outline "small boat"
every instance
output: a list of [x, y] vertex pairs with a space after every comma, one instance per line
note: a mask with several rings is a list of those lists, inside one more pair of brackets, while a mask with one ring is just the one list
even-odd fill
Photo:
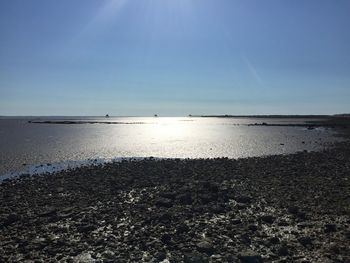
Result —
[[154, 114], [154, 117], [158, 117], [158, 115], [156, 114]]
[[105, 118], [109, 118], [109, 114], [107, 114], [106, 113]]

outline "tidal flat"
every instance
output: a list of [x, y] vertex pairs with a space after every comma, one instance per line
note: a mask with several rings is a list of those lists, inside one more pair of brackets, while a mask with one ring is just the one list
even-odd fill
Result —
[[[0, 262], [305, 262], [350, 262], [350, 142], [345, 140], [321, 151], [310, 152], [304, 151], [292, 154], [234, 159], [223, 158], [203, 159], [155, 159], [127, 160], [93, 166], [81, 167], [53, 173], [7, 179], [0, 185]], [[349, 134], [345, 128], [343, 134]]]
[[[26, 117], [20, 118], [0, 118], [0, 180], [11, 173], [31, 173], [38, 166], [40, 171], [43, 165], [49, 164], [56, 169], [68, 163], [99, 159], [110, 160], [117, 158], [143, 158], [152, 156], [159, 158], [190, 158], [194, 159], [227, 157], [236, 159], [241, 158], [280, 154], [288, 154], [300, 151], [315, 151], [324, 149], [338, 139], [334, 137], [335, 131], [330, 126], [323, 123], [324, 119], [306, 118], [230, 118], [178, 117], [171, 118], [163, 117], [109, 117], [107, 125], [105, 117], [46, 117], [36, 118]], [[269, 125], [253, 125], [266, 123]]]

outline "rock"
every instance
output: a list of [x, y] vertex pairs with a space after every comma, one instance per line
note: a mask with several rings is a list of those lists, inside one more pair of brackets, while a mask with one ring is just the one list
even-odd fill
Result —
[[156, 206], [161, 207], [169, 208], [173, 206], [173, 201], [171, 199], [165, 198], [158, 198], [155, 202]]
[[194, 252], [190, 253], [188, 253], [184, 255], [184, 263], [209, 263], [209, 258], [207, 256]]
[[278, 255], [281, 256], [285, 256], [289, 255], [289, 250], [287, 246], [283, 245], [278, 249]]
[[305, 220], [306, 218], [306, 213], [304, 212], [299, 211], [296, 215], [300, 220]]
[[35, 239], [31, 242], [34, 247], [38, 249], [41, 249], [45, 247], [49, 244], [49, 241], [47, 239], [43, 238], [37, 238]]
[[67, 207], [65, 208], [64, 208], [60, 210], [57, 212], [57, 216], [60, 218], [66, 218], [70, 217], [74, 215], [74, 210], [73, 212], [74, 208], [72, 207]]
[[251, 243], [251, 238], [248, 233], [245, 233], [240, 236], [241, 240], [242, 243], [246, 245], [250, 245]]
[[251, 197], [245, 196], [239, 196], [235, 198], [235, 201], [239, 203], [247, 204], [251, 203], [252, 199]]
[[162, 192], [164, 193], [160, 193], [160, 195], [161, 197], [173, 200], [176, 198], [176, 193], [172, 192]]
[[271, 224], [275, 221], [275, 217], [271, 215], [264, 215], [260, 217], [261, 220], [266, 223]]
[[225, 213], [225, 208], [223, 206], [217, 205], [213, 205], [210, 207], [210, 211], [214, 214], [220, 214]]
[[97, 227], [91, 224], [85, 224], [87, 225], [82, 225], [78, 227], [78, 231], [82, 233], [88, 233], [94, 231], [96, 228]]
[[115, 254], [114, 252], [110, 250], [107, 250], [103, 252], [102, 255], [103, 258], [106, 259], [112, 260], [115, 259]]
[[208, 194], [204, 193], [204, 194], [199, 195], [199, 199], [201, 200], [202, 204], [208, 204], [212, 202], [215, 202], [218, 198], [219, 197], [215, 194]]
[[185, 205], [191, 205], [193, 201], [190, 193], [184, 193], [186, 194], [181, 194], [177, 196], [177, 200], [178, 200], [180, 204]]
[[164, 244], [168, 244], [167, 245], [171, 243], [172, 238], [170, 234], [164, 234], [161, 236], [161, 240]]
[[171, 214], [166, 212], [167, 213], [163, 213], [158, 216], [157, 219], [164, 224], [168, 224], [170, 223], [172, 219], [172, 215]]
[[203, 188], [209, 192], [213, 193], [217, 193], [219, 190], [219, 186], [215, 183], [207, 181], [203, 183]]
[[272, 237], [268, 239], [269, 243], [275, 245], [275, 244], [279, 244], [280, 242], [279, 238], [277, 237]]
[[248, 228], [249, 230], [254, 232], [257, 231], [258, 228], [257, 225], [251, 224], [252, 225], [248, 225]]
[[239, 254], [238, 257], [242, 263], [262, 263], [263, 261], [262, 256], [258, 254], [253, 251], [249, 250], [248, 250]]
[[39, 217], [49, 217], [55, 215], [56, 215], [57, 209], [53, 207], [47, 207], [47, 208], [39, 213], [38, 214]]
[[64, 188], [62, 187], [57, 187], [56, 190], [57, 193], [61, 193], [64, 192]]
[[241, 224], [242, 223], [241, 219], [233, 219], [232, 221], [231, 219], [231, 224], [236, 225]]
[[[348, 188], [350, 182], [347, 177], [349, 155], [332, 155], [327, 152], [308, 153], [235, 160], [218, 159], [202, 160], [157, 160], [127, 161], [95, 167], [82, 167], [43, 176], [33, 176], [27, 179], [15, 179], [2, 183], [0, 187], [0, 245], [0, 262], [30, 262], [40, 258], [44, 262], [85, 262], [112, 262], [263, 262], [301, 262], [305, 260], [325, 262], [327, 258], [337, 262], [348, 262], [350, 233], [347, 202], [349, 197]], [[306, 220], [300, 220], [301, 211], [306, 211]], [[4, 227], [4, 222], [9, 218], [10, 227]], [[10, 217], [11, 213], [20, 215], [20, 219]], [[245, 253], [248, 248], [256, 252]], [[335, 231], [325, 235], [324, 231]], [[326, 226], [327, 222], [335, 226]], [[64, 190], [64, 194], [56, 194]]]
[[24, 173], [20, 175], [20, 178], [26, 178], [30, 177], [30, 174], [26, 173]]
[[176, 230], [177, 233], [185, 233], [189, 231], [189, 227], [184, 223], [177, 225]]
[[312, 243], [312, 239], [310, 237], [306, 236], [302, 237], [301, 237], [298, 239], [299, 243], [300, 243], [304, 246], [311, 245]]
[[73, 261], [77, 263], [92, 263], [94, 262], [93, 258], [92, 258], [90, 253], [83, 253], [75, 257]]
[[350, 231], [346, 231], [344, 234], [345, 237], [349, 240], [350, 240]]
[[157, 262], [160, 262], [166, 259], [167, 257], [167, 256], [165, 252], [158, 252], [156, 255]]
[[243, 203], [237, 203], [235, 207], [239, 210], [242, 210], [247, 208], [247, 204]]
[[325, 224], [324, 232], [327, 233], [336, 232], [337, 230], [337, 226], [334, 224]]
[[285, 220], [278, 220], [280, 221], [276, 224], [279, 226], [289, 226], [289, 223]]
[[196, 244], [197, 250], [200, 252], [207, 253], [205, 254], [212, 255], [214, 253], [214, 249], [213, 245], [210, 240], [204, 240], [200, 241], [200, 242]]
[[299, 212], [299, 208], [296, 206], [289, 206], [291, 207], [287, 207], [289, 208], [287, 209], [290, 214], [297, 214]]
[[8, 226], [13, 224], [20, 220], [21, 218], [18, 214], [14, 213], [12, 213], [8, 215], [5, 219], [3, 224], [4, 226]]

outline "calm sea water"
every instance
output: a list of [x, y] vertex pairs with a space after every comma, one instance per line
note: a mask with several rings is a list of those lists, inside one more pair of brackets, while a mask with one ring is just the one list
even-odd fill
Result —
[[[70, 118], [68, 119], [82, 120], [120, 122], [120, 124], [81, 124], [77, 125], [61, 124], [40, 124], [28, 123], [29, 118], [0, 118], [0, 175], [12, 172], [24, 171], [39, 164], [56, 163], [71, 161], [83, 161], [89, 159], [110, 159], [120, 157], [136, 157], [195, 158], [220, 157], [239, 158], [244, 157], [291, 153], [302, 150], [318, 150], [324, 148], [326, 144], [334, 140], [331, 130], [319, 129], [310, 130], [300, 127], [280, 127], [246, 126], [251, 123], [304, 123], [306, 119], [278, 119], [206, 118], [108, 118], [83, 118]], [[52, 118], [41, 118], [47, 120]]]

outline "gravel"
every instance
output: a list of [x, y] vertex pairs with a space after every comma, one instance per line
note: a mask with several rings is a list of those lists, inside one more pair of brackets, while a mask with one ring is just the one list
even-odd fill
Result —
[[314, 152], [233, 160], [225, 158], [214, 159], [162, 160], [151, 159], [139, 160], [129, 160], [97, 166], [83, 167], [51, 174], [22, 177], [4, 181], [0, 186], [0, 262], [350, 262], [350, 143], [343, 143], [338, 147], [318, 152]]

